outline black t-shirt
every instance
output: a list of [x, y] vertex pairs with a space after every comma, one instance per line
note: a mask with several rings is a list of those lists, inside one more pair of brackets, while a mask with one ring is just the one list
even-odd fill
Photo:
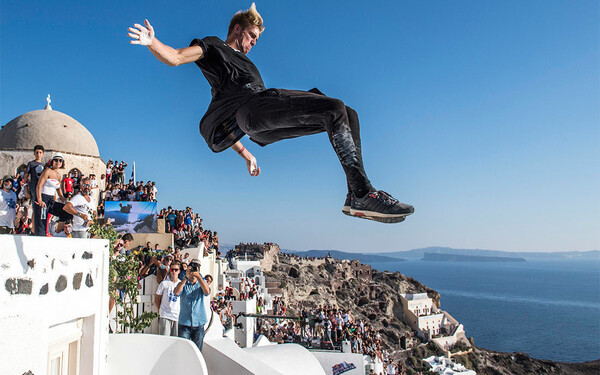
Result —
[[235, 111], [254, 94], [265, 90], [264, 84], [257, 68], [247, 56], [225, 44], [220, 38], [212, 36], [201, 39], [194, 39], [189, 46], [199, 45], [203, 51], [203, 57], [195, 62], [211, 86], [212, 100], [200, 123], [200, 132], [213, 152], [219, 152], [228, 148], [245, 135], [239, 128], [235, 120]]
[[29, 174], [29, 180], [28, 185], [31, 196], [35, 197], [36, 192], [35, 190], [37, 186], [38, 181], [43, 171], [44, 167], [43, 163], [33, 160], [27, 163], [26, 169], [26, 173]]

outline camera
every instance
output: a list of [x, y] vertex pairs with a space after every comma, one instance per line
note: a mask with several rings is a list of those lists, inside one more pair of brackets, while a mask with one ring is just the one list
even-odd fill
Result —
[[189, 266], [190, 272], [198, 272], [200, 267], [200, 263], [197, 259], [193, 259], [190, 263]]

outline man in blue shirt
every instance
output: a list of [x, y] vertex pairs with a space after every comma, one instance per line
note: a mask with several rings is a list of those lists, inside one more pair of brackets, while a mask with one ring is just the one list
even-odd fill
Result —
[[185, 276], [177, 286], [174, 291], [175, 294], [180, 296], [180, 311], [178, 325], [178, 333], [180, 337], [192, 340], [197, 346], [201, 351], [204, 335], [204, 324], [208, 323], [207, 313], [204, 306], [204, 298], [210, 294], [210, 288], [198, 270], [200, 262], [194, 258], [189, 266]]

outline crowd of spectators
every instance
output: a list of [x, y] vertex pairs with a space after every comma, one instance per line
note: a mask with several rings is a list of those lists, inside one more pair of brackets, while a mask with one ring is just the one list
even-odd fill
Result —
[[192, 208], [186, 206], [185, 210], [177, 210], [170, 207], [162, 209], [158, 215], [158, 219], [165, 219], [165, 233], [174, 233], [174, 243], [181, 248], [198, 247], [200, 243], [204, 243], [205, 249], [205, 256], [216, 250], [217, 257], [220, 257], [219, 246], [219, 239], [217, 231], [213, 232], [202, 227], [202, 220], [197, 213], [194, 213]]
[[233, 288], [229, 287], [224, 287], [220, 284], [217, 292], [215, 296], [211, 302], [211, 309], [218, 315], [223, 326], [226, 330], [231, 328], [235, 321], [235, 317], [232, 311], [232, 301], [237, 299], [234, 294]]
[[131, 178], [128, 183], [108, 183], [105, 188], [101, 193], [102, 200], [111, 201], [133, 201], [156, 202], [156, 196], [158, 192], [155, 182], [147, 181], [148, 182], [140, 181], [135, 182]]
[[108, 161], [106, 168], [106, 174], [102, 174], [99, 178], [94, 174], [85, 175], [75, 166], [66, 167], [64, 159], [60, 153], [54, 153], [49, 160], [44, 161], [44, 146], [38, 145], [33, 149], [34, 159], [19, 169], [16, 176], [4, 176], [2, 189], [5, 193], [0, 193], [0, 233], [31, 234], [46, 236], [70, 236], [75, 212], [70, 212], [67, 204], [82, 191], [84, 180], [89, 191], [89, 197], [93, 198], [93, 205], [98, 217], [104, 217], [104, 202], [108, 200], [145, 201], [155, 201], [158, 192], [155, 182], [135, 181], [131, 179], [125, 184], [124, 171], [128, 163]]
[[[327, 349], [333, 349], [340, 348], [343, 341], [349, 341], [352, 352], [366, 354], [385, 363], [389, 363], [389, 355], [381, 346], [382, 342], [381, 335], [362, 319], [356, 320], [350, 312], [327, 305], [306, 309], [302, 309], [300, 313], [300, 319], [293, 320], [264, 318], [259, 320], [257, 334], [264, 334], [271, 342], [284, 343], [298, 343], [308, 347]], [[274, 310], [278, 310], [273, 303]], [[279, 315], [285, 315], [280, 311]]]
[[284, 257], [284, 258], [296, 260], [296, 261], [301, 260], [315, 261], [316, 260], [322, 260], [327, 258], [331, 258], [331, 255], [328, 254], [326, 257], [320, 257], [300, 256], [299, 255], [292, 253], [280, 252], [279, 255], [280, 257]]
[[[0, 196], [0, 233], [9, 233], [29, 235], [34, 234], [40, 236], [71, 236], [73, 232], [87, 232], [86, 228], [96, 211], [99, 184], [95, 174], [85, 176], [76, 168], [72, 168], [68, 173], [64, 173], [67, 169], [62, 154], [55, 152], [49, 160], [43, 162], [44, 146], [38, 145], [33, 149], [34, 159], [27, 164], [19, 168], [16, 176], [3, 176], [2, 192]], [[79, 222], [80, 217], [85, 220]]]

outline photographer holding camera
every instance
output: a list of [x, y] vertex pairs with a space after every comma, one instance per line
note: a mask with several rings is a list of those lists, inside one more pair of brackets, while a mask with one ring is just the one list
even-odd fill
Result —
[[204, 300], [205, 296], [209, 295], [210, 289], [208, 284], [199, 272], [200, 264], [199, 260], [193, 259], [188, 268], [185, 276], [174, 290], [174, 294], [180, 296], [180, 311], [178, 323], [178, 333], [180, 337], [192, 340], [197, 346], [201, 351], [204, 335], [204, 326], [208, 321]]

